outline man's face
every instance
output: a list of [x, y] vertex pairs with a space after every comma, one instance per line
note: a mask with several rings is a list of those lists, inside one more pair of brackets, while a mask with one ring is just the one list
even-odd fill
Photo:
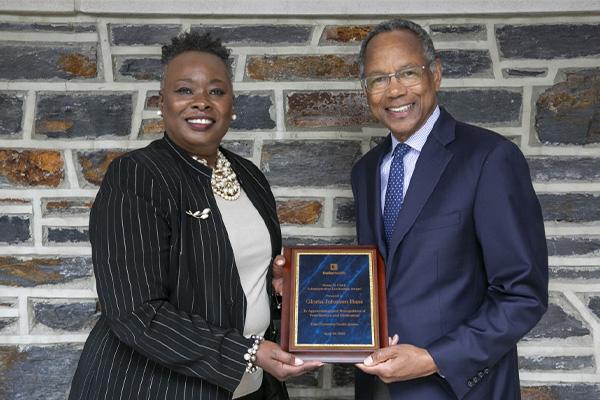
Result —
[[[436, 93], [441, 83], [441, 64], [437, 60], [433, 74], [428, 65], [424, 70], [423, 77], [418, 85], [405, 87], [392, 76], [388, 87], [384, 90], [374, 93], [366, 92], [368, 103], [371, 111], [378, 121], [387, 127], [397, 139], [403, 142], [423, 125], [436, 107]], [[367, 77], [375, 75], [390, 74], [407, 67], [426, 65], [423, 47], [415, 34], [405, 29], [397, 31], [386, 32], [376, 35], [369, 43], [366, 50], [364, 64], [364, 75]]]

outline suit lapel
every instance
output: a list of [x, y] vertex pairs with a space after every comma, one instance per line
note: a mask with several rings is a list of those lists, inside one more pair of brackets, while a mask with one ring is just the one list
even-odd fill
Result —
[[[387, 258], [389, 261], [396, 250], [415, 221], [433, 191], [453, 154], [445, 146], [454, 139], [455, 121], [441, 108], [441, 114], [430, 134], [420, 154], [405, 197], [404, 202], [389, 245]], [[386, 281], [391, 274], [388, 270], [386, 276]]]

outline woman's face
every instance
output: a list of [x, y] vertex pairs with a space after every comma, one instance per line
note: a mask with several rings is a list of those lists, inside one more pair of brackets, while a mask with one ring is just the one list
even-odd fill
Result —
[[232, 120], [233, 106], [233, 92], [231, 80], [225, 63], [218, 57], [213, 54], [195, 51], [189, 51], [180, 54], [173, 58], [167, 65], [160, 94], [159, 104], [162, 114], [166, 132], [177, 145], [191, 154], [211, 156], [215, 155], [222, 138], [226, 133]]

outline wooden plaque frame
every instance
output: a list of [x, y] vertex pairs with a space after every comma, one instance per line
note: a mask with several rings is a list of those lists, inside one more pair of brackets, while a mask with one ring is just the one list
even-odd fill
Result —
[[[283, 249], [286, 262], [284, 269], [284, 288], [282, 302], [281, 335], [281, 348], [305, 360], [316, 360], [324, 362], [353, 363], [361, 362], [374, 351], [388, 345], [387, 307], [385, 287], [385, 269], [383, 261], [375, 246], [297, 246]], [[369, 260], [369, 282], [368, 286], [370, 303], [368, 307], [371, 324], [371, 343], [365, 344], [316, 343], [302, 344], [298, 342], [298, 324], [299, 306], [298, 302], [299, 296], [298, 290], [299, 286], [300, 255], [321, 255], [325, 257], [332, 255], [367, 255]]]

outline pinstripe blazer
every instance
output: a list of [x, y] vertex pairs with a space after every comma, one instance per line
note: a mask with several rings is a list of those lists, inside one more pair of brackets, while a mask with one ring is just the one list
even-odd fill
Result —
[[[90, 215], [90, 237], [98, 295], [103, 313], [86, 342], [73, 380], [69, 400], [117, 399], [230, 399], [245, 370], [244, 354], [252, 341], [242, 336], [246, 310], [246, 299], [239, 279], [232, 249], [210, 185], [211, 170], [195, 161], [166, 136], [144, 148], [130, 152], [112, 162], [101, 185]], [[267, 181], [256, 166], [239, 156], [221, 149], [230, 162], [243, 188], [263, 219], [270, 233], [273, 257], [281, 250], [281, 237], [274, 199]], [[211, 209], [208, 219], [197, 219], [185, 213]], [[271, 290], [270, 268], [267, 287]]]

